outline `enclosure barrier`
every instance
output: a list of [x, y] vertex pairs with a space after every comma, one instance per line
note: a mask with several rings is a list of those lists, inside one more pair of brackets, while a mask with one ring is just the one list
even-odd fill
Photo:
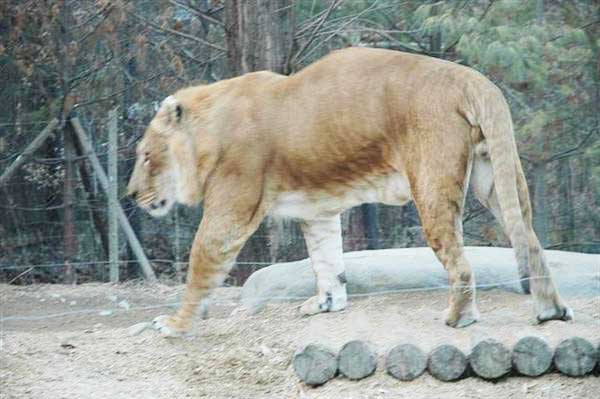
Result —
[[[579, 337], [566, 338], [552, 351], [547, 342], [540, 337], [528, 336], [519, 340], [511, 350], [501, 343], [493, 339], [485, 339], [475, 345], [468, 356], [455, 346], [446, 344], [436, 347], [427, 355], [414, 344], [400, 344], [389, 350], [385, 357], [385, 368], [388, 374], [402, 381], [414, 380], [427, 370], [432, 376], [441, 381], [453, 381], [472, 376], [494, 381], [507, 376], [516, 375], [535, 377], [555, 370], [570, 377], [581, 377], [592, 372], [598, 362], [598, 372], [600, 372], [600, 342], [597, 348], [587, 340]], [[314, 386], [322, 385], [339, 374], [351, 380], [360, 380], [373, 374], [377, 368], [378, 358], [376, 347], [370, 342], [355, 340], [345, 344], [337, 354], [329, 348], [319, 344], [309, 344], [300, 348], [294, 353], [292, 362], [295, 373], [305, 384]]]

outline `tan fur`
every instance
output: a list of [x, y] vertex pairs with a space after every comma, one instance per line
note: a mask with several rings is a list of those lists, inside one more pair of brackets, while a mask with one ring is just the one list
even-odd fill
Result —
[[[171, 328], [179, 331], [188, 329], [196, 304], [225, 276], [242, 246], [269, 211], [305, 218], [331, 217], [343, 211], [332, 204], [351, 206], [371, 199], [366, 194], [372, 186], [377, 200], [401, 205], [414, 198], [427, 239], [449, 274], [451, 297], [446, 323], [455, 327], [469, 324], [477, 318], [472, 271], [464, 256], [461, 217], [472, 167], [474, 169], [473, 187], [479, 199], [499, 218], [516, 250], [519, 266], [525, 278], [528, 265], [536, 279], [532, 286], [541, 319], [568, 317], [569, 311], [557, 295], [531, 224], [531, 213], [525, 181], [516, 150], [509, 109], [500, 91], [478, 72], [456, 64], [427, 57], [384, 50], [353, 48], [335, 52], [290, 78], [268, 72], [252, 73], [213, 84], [182, 89], [165, 100], [138, 147], [138, 159], [129, 187], [142, 206], [158, 216], [166, 212], [175, 200], [192, 205], [204, 200], [204, 216], [193, 245], [184, 303], [177, 315], [164, 321]], [[310, 204], [318, 204], [313, 215], [298, 216], [289, 210], [296, 204], [300, 212]], [[393, 181], [399, 191], [394, 195], [380, 191]], [[164, 208], [156, 205], [165, 200]]]

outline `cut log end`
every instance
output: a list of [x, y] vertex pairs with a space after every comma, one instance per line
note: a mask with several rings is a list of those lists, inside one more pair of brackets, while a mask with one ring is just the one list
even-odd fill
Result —
[[369, 376], [374, 373], [377, 367], [377, 353], [375, 348], [371, 343], [355, 340], [345, 344], [340, 351], [338, 356], [339, 372], [351, 380], [358, 380]]
[[451, 345], [441, 345], [436, 348], [429, 354], [428, 365], [428, 369], [431, 375], [442, 381], [452, 381], [461, 378], [465, 373], [468, 363], [467, 357], [463, 354], [461, 350]]
[[512, 362], [516, 371], [523, 375], [534, 377], [539, 376], [547, 372], [552, 363], [553, 353], [547, 342], [538, 337], [531, 336], [520, 339], [513, 348], [512, 357]]
[[306, 384], [315, 386], [324, 384], [329, 380], [335, 377], [338, 367], [338, 360], [336, 355], [330, 350], [320, 345], [310, 344], [296, 351], [293, 357], [293, 367], [296, 374]]
[[554, 356], [554, 363], [557, 369], [562, 373], [570, 376], [577, 377], [583, 376], [591, 372], [595, 367], [597, 360], [597, 355], [596, 350], [590, 342], [580, 337], [574, 337], [562, 341], [556, 348]]
[[497, 379], [507, 374], [511, 369], [511, 353], [504, 345], [497, 341], [492, 339], [485, 339], [473, 347], [470, 360], [471, 367], [476, 374], [482, 378], [487, 379]]
[[392, 348], [388, 354], [386, 360], [386, 369], [389, 374], [398, 379], [404, 381], [409, 381], [415, 379], [423, 373], [427, 365], [427, 359], [423, 352], [416, 346], [409, 344], [402, 344]]

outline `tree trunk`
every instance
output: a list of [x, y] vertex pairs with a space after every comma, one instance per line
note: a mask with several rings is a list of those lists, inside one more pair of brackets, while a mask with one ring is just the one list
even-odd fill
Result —
[[[293, 41], [293, 5], [292, 0], [228, 0], [225, 4], [225, 26], [228, 62], [230, 76], [237, 76], [245, 73], [262, 70], [268, 70], [279, 73], [287, 73], [287, 61]], [[269, 249], [265, 252], [253, 252], [251, 261], [268, 261], [273, 262], [297, 257], [302, 251], [303, 247], [290, 240], [299, 229], [296, 223], [268, 219], [259, 229], [257, 233], [250, 239], [249, 248], [265, 247]], [[242, 251], [239, 258], [242, 260], [247, 251]], [[258, 255], [262, 255], [263, 259], [257, 259]], [[268, 259], [263, 258], [268, 255]]]
[[571, 195], [572, 191], [571, 168], [570, 162], [567, 158], [562, 160], [558, 161], [558, 168], [557, 172], [558, 176], [559, 192], [559, 216], [560, 242], [564, 244], [574, 243], [574, 230], [575, 228], [573, 204]]
[[544, 0], [537, 0], [536, 3], [536, 15], [537, 23], [542, 24], [544, 21]]
[[[435, 57], [442, 58], [442, 34], [441, 29], [439, 26], [435, 31], [430, 37], [430, 55]], [[437, 15], [439, 11], [439, 4], [435, 4], [432, 9], [432, 14]]]
[[228, 63], [231, 77], [254, 71], [263, 70], [268, 70], [279, 73], [290, 73], [287, 69], [287, 61], [293, 42], [293, 5], [291, 0], [230, 0], [225, 3], [225, 25]]
[[73, 260], [77, 253], [77, 243], [74, 210], [74, 206], [76, 201], [74, 188], [75, 172], [75, 167], [73, 159], [75, 155], [74, 136], [69, 123], [63, 131], [64, 137], [64, 148], [65, 160], [63, 190], [63, 203], [64, 207], [63, 216], [64, 264], [65, 262], [64, 279], [64, 283], [70, 284], [76, 281], [75, 271], [73, 265]]
[[[91, 211], [92, 221], [94, 226], [100, 237], [101, 246], [103, 251], [104, 258], [108, 258], [108, 229], [102, 213], [96, 205], [96, 196], [92, 180], [85, 163], [81, 161], [77, 163], [79, 175], [83, 184], [83, 188], [85, 192], [88, 204]], [[83, 157], [84, 153], [78, 140], [75, 140], [75, 151], [78, 158]]]
[[545, 248], [548, 244], [548, 218], [546, 204], [546, 163], [544, 161], [534, 164], [533, 174], [534, 178], [534, 191], [533, 195], [534, 199], [533, 214], [533, 219], [534, 229], [536, 232], [541, 244]]
[[109, 110], [108, 119], [108, 161], [107, 170], [109, 186], [108, 196], [109, 246], [109, 276], [110, 282], [115, 283], [119, 282], [119, 240], [118, 213], [117, 209], [120, 205], [118, 201], [118, 170], [117, 166], [118, 146], [118, 120], [117, 109]]
[[367, 240], [367, 249], [371, 250], [381, 248], [379, 237], [379, 226], [377, 214], [377, 208], [376, 204], [363, 204], [360, 208], [362, 213], [364, 226], [365, 226], [365, 233]]

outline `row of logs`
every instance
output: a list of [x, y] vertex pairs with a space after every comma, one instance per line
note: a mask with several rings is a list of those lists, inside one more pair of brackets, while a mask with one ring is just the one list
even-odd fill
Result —
[[[511, 351], [501, 343], [492, 339], [485, 339], [475, 345], [468, 356], [454, 345], [442, 345], [435, 348], [427, 355], [414, 344], [401, 344], [394, 347], [386, 354], [385, 367], [388, 374], [402, 381], [414, 380], [426, 370], [434, 377], [442, 381], [453, 381], [473, 375], [490, 380], [495, 380], [511, 374], [523, 375], [532, 377], [539, 376], [554, 369], [568, 376], [577, 377], [591, 373], [600, 361], [600, 344], [597, 349], [586, 339], [575, 337], [563, 340], [553, 351], [546, 341], [538, 337], [530, 336], [519, 340]], [[308, 385], [320, 385], [340, 374], [352, 380], [358, 380], [369, 376], [376, 371], [378, 363], [378, 355], [376, 349], [372, 343], [355, 340], [345, 344], [337, 355], [332, 351], [318, 344], [309, 344], [299, 349], [294, 355], [292, 363], [297, 376]]]

